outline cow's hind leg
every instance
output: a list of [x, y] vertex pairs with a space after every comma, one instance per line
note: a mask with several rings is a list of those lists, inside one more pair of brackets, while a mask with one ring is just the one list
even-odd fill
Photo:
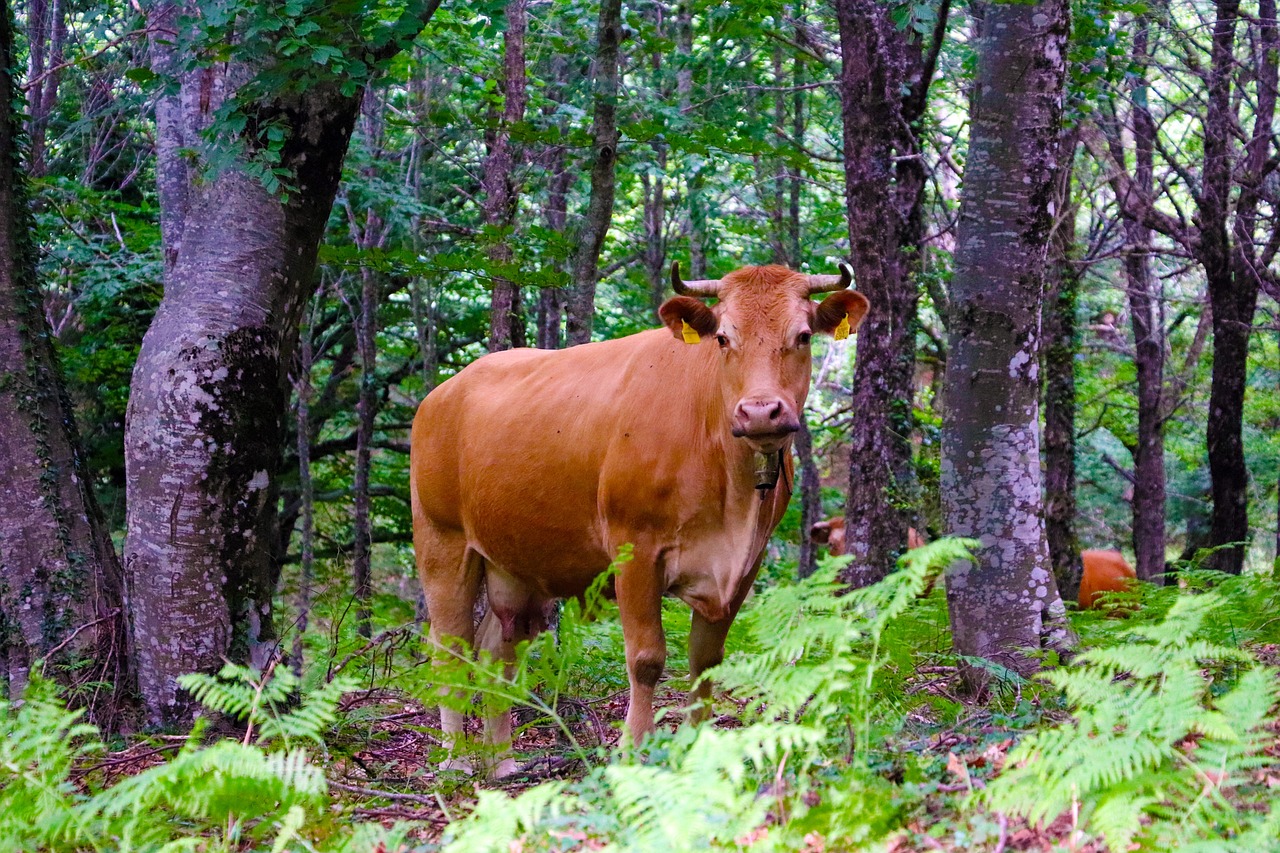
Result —
[[[504, 677], [510, 679], [514, 673], [515, 650], [519, 643], [535, 636], [546, 628], [547, 600], [534, 594], [517, 580], [490, 565], [487, 569], [487, 591], [489, 608], [480, 626], [477, 638], [478, 648], [489, 653], [493, 659], [505, 661]], [[511, 754], [512, 722], [510, 710], [505, 709], [485, 717], [485, 738], [494, 750], [493, 776], [498, 779], [517, 772], [517, 765]]]
[[[475, 633], [473, 612], [482, 577], [482, 559], [468, 547], [462, 532], [443, 530], [434, 526], [415, 524], [415, 546], [419, 575], [423, 585], [430, 623], [430, 635], [438, 661], [453, 656], [470, 656]], [[464, 711], [442, 703], [440, 714], [445, 747], [451, 754], [443, 769], [471, 770], [468, 763], [456, 754], [463, 730]], [[451, 691], [446, 687], [442, 692], [455, 698], [467, 695], [464, 691]]]

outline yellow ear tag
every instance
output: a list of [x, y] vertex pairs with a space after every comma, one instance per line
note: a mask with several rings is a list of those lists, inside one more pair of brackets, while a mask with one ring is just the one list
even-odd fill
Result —
[[833, 336], [835, 340], [843, 340], [848, 338], [850, 334], [850, 323], [847, 313], [841, 321], [833, 331]]
[[[683, 341], [687, 344], [699, 344], [701, 339], [697, 331], [690, 326], [687, 321], [682, 319], [682, 333]], [[845, 325], [847, 334], [847, 319]]]

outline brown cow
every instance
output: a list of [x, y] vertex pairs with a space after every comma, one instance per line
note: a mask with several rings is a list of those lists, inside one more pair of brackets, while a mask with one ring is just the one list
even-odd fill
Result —
[[1083, 610], [1101, 606], [1100, 594], [1110, 592], [1122, 592], [1130, 590], [1136, 580], [1136, 573], [1120, 552], [1113, 550], [1085, 550], [1081, 552], [1082, 572], [1078, 600], [1079, 607]]
[[[654, 728], [652, 696], [667, 657], [660, 608], [663, 594], [678, 596], [693, 608], [689, 655], [692, 679], [722, 659], [725, 635], [756, 574], [766, 541], [787, 507], [791, 484], [790, 446], [809, 389], [812, 336], [855, 330], [869, 306], [863, 295], [847, 290], [853, 273], [842, 263], [840, 276], [808, 276], [777, 266], [743, 268], [717, 281], [683, 282], [672, 265], [674, 296], [658, 310], [666, 328], [558, 351], [519, 349], [484, 356], [432, 392], [421, 404], [413, 425], [410, 482], [416, 554], [436, 643], [449, 636], [473, 641], [472, 609], [483, 577], [490, 606], [478, 629], [478, 646], [509, 661], [515, 644], [543, 628], [543, 606], [549, 599], [581, 595], [629, 542], [634, 552], [615, 580], [630, 685], [629, 732], [637, 740]], [[487, 737], [497, 745], [510, 743], [510, 717], [504, 714], [487, 722]], [[449, 739], [462, 732], [462, 714], [444, 708], [441, 725]], [[709, 686], [700, 682], [692, 695], [695, 718], [705, 717]], [[497, 768], [498, 776], [515, 769], [508, 757]], [[809, 295], [834, 291], [819, 304]], [[693, 296], [720, 298], [711, 307]]]
[[[827, 546], [830, 556], [840, 556], [846, 554], [845, 541], [845, 518], [841, 516], [836, 516], [812, 525], [809, 532], [810, 540], [816, 544]], [[922, 535], [914, 528], [908, 528], [907, 541], [908, 550], [912, 550], [923, 546], [926, 542]]]

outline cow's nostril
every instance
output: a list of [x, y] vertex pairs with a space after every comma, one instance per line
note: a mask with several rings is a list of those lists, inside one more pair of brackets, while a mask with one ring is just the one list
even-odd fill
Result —
[[751, 399], [741, 401], [736, 408], [736, 435], [767, 433], [792, 432], [799, 428], [783, 401], [777, 398], [770, 399]]

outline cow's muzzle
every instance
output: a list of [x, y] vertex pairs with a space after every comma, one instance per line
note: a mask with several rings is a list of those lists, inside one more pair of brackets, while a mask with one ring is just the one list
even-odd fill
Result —
[[784, 401], [778, 398], [754, 398], [741, 400], [735, 409], [730, 430], [734, 436], [761, 443], [774, 443], [799, 430], [800, 426], [798, 416]]

